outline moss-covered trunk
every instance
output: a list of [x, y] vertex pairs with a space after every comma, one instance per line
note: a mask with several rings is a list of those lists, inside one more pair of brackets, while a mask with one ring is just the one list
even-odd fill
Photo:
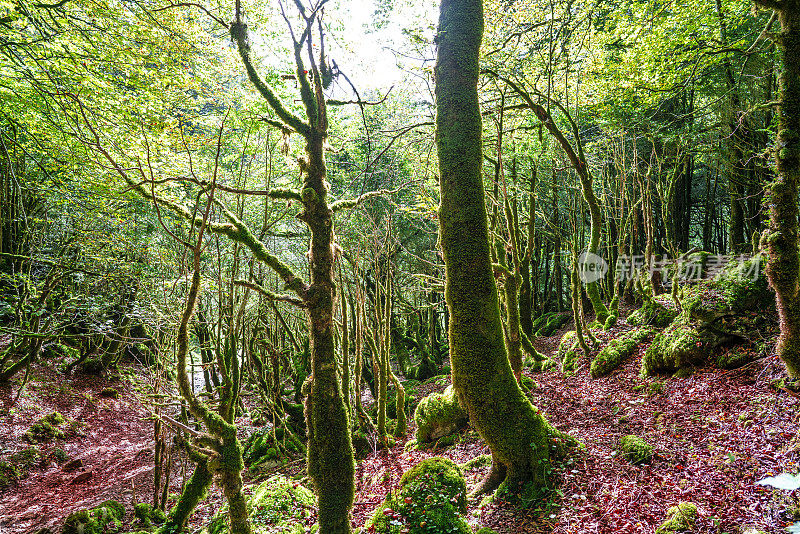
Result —
[[157, 532], [167, 534], [171, 534], [177, 532], [181, 532], [185, 529], [190, 516], [201, 500], [205, 498], [207, 490], [211, 485], [213, 481], [213, 474], [209, 469], [205, 458], [194, 457], [194, 459], [197, 463], [193, 472], [186, 484], [177, 502], [168, 515], [166, 522], [159, 528]]
[[308, 472], [318, 499], [320, 532], [335, 534], [351, 532], [350, 513], [354, 497], [354, 458], [347, 412], [337, 376], [333, 326], [335, 287], [333, 280], [334, 246], [332, 213], [327, 203], [326, 171], [323, 153], [324, 134], [315, 129], [308, 135], [306, 148], [308, 168], [302, 191], [304, 209], [300, 216], [311, 229], [310, 264], [311, 283], [308, 290], [307, 299], [311, 352], [311, 387], [307, 397], [305, 410], [308, 433]]
[[756, 2], [776, 9], [781, 26], [781, 30], [776, 42], [781, 60], [779, 81], [780, 89], [778, 131], [775, 152], [777, 174], [770, 187], [769, 195], [770, 233], [768, 240], [769, 260], [766, 271], [770, 284], [776, 292], [781, 334], [777, 349], [791, 376], [800, 378], [800, 263], [798, 256], [798, 191], [800, 184], [800, 63], [797, 59], [800, 55], [800, 0], [783, 0], [779, 2]]
[[493, 278], [481, 168], [482, 157], [481, 120], [477, 91], [479, 68], [479, 52], [483, 29], [483, 8], [481, 0], [442, 0], [437, 38], [438, 52], [435, 70], [437, 115], [436, 122], [436, 139], [440, 171], [441, 204], [439, 213], [440, 237], [446, 268], [446, 300], [449, 312], [449, 334], [453, 384], [474, 425], [491, 449], [498, 469], [505, 467], [507, 480], [515, 482], [532, 481], [538, 484], [544, 482], [544, 467], [549, 456], [548, 424], [533, 408], [517, 385], [505, 349], [496, 286]]

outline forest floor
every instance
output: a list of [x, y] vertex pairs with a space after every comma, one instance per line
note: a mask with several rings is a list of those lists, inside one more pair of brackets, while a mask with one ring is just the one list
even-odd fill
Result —
[[[663, 520], [667, 508], [684, 500], [696, 503], [701, 515], [694, 533], [739, 534], [752, 528], [771, 533], [785, 532], [796, 506], [789, 494], [756, 485], [762, 477], [798, 470], [798, 398], [770, 386], [774, 379], [785, 375], [776, 357], [764, 358], [737, 370], [699, 369], [689, 378], [639, 378], [640, 353], [607, 378], [589, 379], [586, 363], [569, 377], [557, 370], [530, 375], [536, 384], [529, 396], [551, 423], [583, 441], [585, 450], [556, 472], [549, 498], [525, 510], [505, 502], [471, 503], [467, 518], [474, 525], [490, 526], [500, 533], [652, 533]], [[56, 533], [68, 513], [114, 498], [126, 504], [152, 500], [153, 428], [140, 390], [132, 385], [146, 378], [141, 368], [128, 369], [115, 381], [93, 377], [66, 378], [46, 363], [34, 368], [23, 396], [12, 406], [19, 385], [0, 389], [0, 459], [27, 446], [21, 438], [32, 422], [57, 409], [65, 418], [63, 439], [39, 445], [43, 460], [16, 483], [0, 492], [0, 531], [4, 534], [35, 532], [44, 526]], [[405, 451], [402, 440], [390, 449], [371, 453], [358, 464], [353, 524], [360, 526], [395, 485], [404, 471], [428, 456], [441, 455], [460, 463], [489, 452], [474, 430], [466, 429], [454, 446], [437, 450]], [[638, 434], [654, 445], [655, 457], [650, 464], [635, 467], [615, 453], [621, 435]], [[196, 531], [223, 502], [218, 490], [213, 491], [192, 519]], [[171, 491], [176, 494], [191, 472], [191, 463], [179, 459], [174, 466]], [[552, 355], [561, 333], [538, 341], [540, 350]], [[419, 396], [445, 388], [445, 377], [420, 388]], [[487, 467], [466, 472], [468, 486], [477, 484]], [[119, 399], [104, 397], [101, 391], [110, 386], [120, 391]], [[55, 461], [55, 448], [63, 449], [70, 461]], [[303, 470], [297, 461], [288, 468], [295, 475]]]

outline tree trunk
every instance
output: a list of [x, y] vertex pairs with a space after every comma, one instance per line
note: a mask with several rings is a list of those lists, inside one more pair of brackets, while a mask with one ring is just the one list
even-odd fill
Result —
[[777, 352], [784, 362], [790, 375], [795, 378], [800, 377], [800, 264], [798, 257], [798, 189], [800, 183], [800, 63], [797, 59], [800, 55], [800, 0], [783, 0], [779, 2], [757, 2], [763, 6], [776, 8], [781, 26], [781, 31], [776, 42], [781, 60], [778, 132], [776, 142], [775, 155], [777, 174], [769, 190], [770, 233], [768, 239], [769, 260], [766, 271], [770, 284], [776, 292], [781, 334], [777, 346]]
[[308, 472], [318, 499], [320, 532], [335, 534], [351, 532], [350, 512], [354, 498], [354, 481], [355, 465], [347, 412], [337, 376], [333, 329], [335, 286], [333, 280], [333, 217], [326, 200], [328, 188], [323, 150], [325, 135], [315, 128], [308, 134], [306, 148], [308, 169], [301, 193], [304, 209], [300, 216], [311, 229], [311, 244], [309, 254], [311, 280], [306, 301], [307, 305], [311, 346], [311, 386], [305, 405], [305, 410], [308, 433]]
[[[449, 332], [453, 385], [473, 424], [491, 449], [495, 463], [506, 467], [506, 481], [512, 485], [530, 481], [537, 485], [544, 484], [549, 456], [549, 425], [533, 408], [516, 383], [504, 345], [497, 290], [493, 276], [481, 168], [482, 157], [481, 120], [477, 91], [479, 68], [479, 52], [483, 29], [483, 9], [481, 0], [442, 0], [437, 38], [438, 50], [435, 70], [437, 115], [436, 122], [436, 139], [440, 170], [441, 203], [439, 212], [440, 238], [446, 269], [446, 301], [450, 313]], [[494, 489], [483, 485], [484, 490]]]

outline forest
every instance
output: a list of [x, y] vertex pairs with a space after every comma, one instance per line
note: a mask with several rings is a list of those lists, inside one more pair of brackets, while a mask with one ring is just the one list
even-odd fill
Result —
[[800, 531], [800, 0], [0, 0], [0, 533], [5, 534], [224, 534], [783, 533]]

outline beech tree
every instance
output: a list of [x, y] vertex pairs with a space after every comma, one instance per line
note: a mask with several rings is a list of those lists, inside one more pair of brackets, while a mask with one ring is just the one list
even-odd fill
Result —
[[772, 9], [777, 13], [780, 24], [780, 31], [776, 43], [780, 58], [778, 113], [778, 124], [774, 155], [777, 173], [769, 188], [769, 206], [770, 226], [766, 241], [769, 254], [769, 260], [766, 271], [771, 286], [775, 290], [781, 330], [777, 351], [784, 362], [790, 375], [795, 378], [800, 378], [800, 260], [797, 255], [800, 242], [798, 234], [798, 192], [800, 184], [800, 64], [797, 60], [800, 49], [800, 0], [756, 0], [759, 6]]
[[564, 435], [553, 428], [533, 407], [517, 385], [505, 347], [496, 286], [493, 275], [481, 167], [482, 160], [481, 119], [477, 90], [480, 48], [483, 30], [483, 8], [481, 0], [442, 0], [436, 41], [438, 46], [435, 70], [436, 140], [439, 163], [441, 202], [439, 210], [440, 238], [446, 269], [445, 297], [450, 314], [449, 335], [453, 385], [472, 422], [492, 451], [492, 467], [485, 480], [475, 490], [476, 494], [494, 490], [505, 481], [511, 490], [529, 482], [537, 486], [544, 484], [552, 439], [566, 439]]

